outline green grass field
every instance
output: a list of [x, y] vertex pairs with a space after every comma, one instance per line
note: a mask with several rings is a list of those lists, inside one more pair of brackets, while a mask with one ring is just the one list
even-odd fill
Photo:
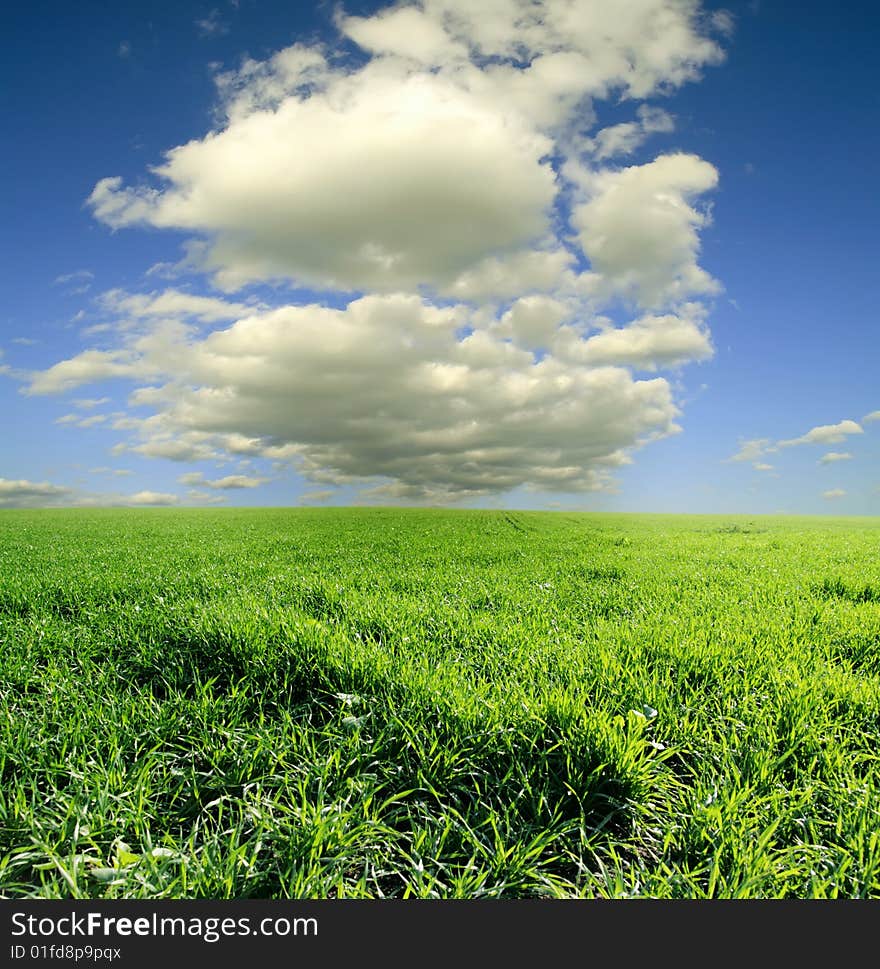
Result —
[[0, 893], [5, 897], [287, 898], [386, 897], [880, 897], [880, 519], [647, 516], [381, 509], [235, 509], [0, 512]]

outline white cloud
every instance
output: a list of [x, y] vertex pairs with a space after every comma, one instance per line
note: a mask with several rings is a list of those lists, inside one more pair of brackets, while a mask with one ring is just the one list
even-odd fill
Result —
[[[610, 471], [627, 459], [625, 452], [678, 430], [671, 386], [663, 379], [636, 380], [624, 367], [589, 364], [549, 351], [539, 359], [504, 336], [505, 326], [521, 335], [551, 332], [565, 307], [536, 299], [514, 306], [501, 325], [481, 325], [479, 315], [462, 306], [436, 307], [413, 295], [365, 296], [338, 310], [315, 305], [285, 307], [252, 315], [206, 335], [180, 333], [181, 346], [140, 339], [129, 365], [130, 375], [160, 372], [166, 383], [136, 391], [131, 402], [154, 409], [150, 417], [119, 417], [113, 426], [134, 435], [113, 450], [184, 461], [215, 459], [234, 454], [290, 462], [308, 479], [325, 484], [372, 482], [402, 496], [458, 497], [498, 493], [523, 485], [553, 491], [582, 491], [611, 488]], [[33, 383], [45, 386], [44, 375], [36, 374]], [[219, 480], [241, 484], [240, 475]]]
[[182, 474], [177, 480], [181, 483], [187, 485], [196, 485], [216, 490], [250, 489], [255, 488], [267, 483], [270, 479], [263, 477], [240, 475], [230, 475], [217, 479], [206, 479], [201, 471]]
[[91, 287], [94, 277], [94, 273], [89, 270], [77, 270], [72, 272], [59, 275], [53, 281], [53, 285], [57, 285], [64, 286], [68, 295], [80, 295], [86, 293]]
[[[251, 60], [217, 78], [226, 113], [215, 131], [171, 150], [154, 172], [157, 185], [132, 188], [113, 176], [99, 180], [88, 201], [97, 217], [112, 227], [142, 224], [190, 231], [208, 239], [200, 262], [226, 290], [257, 280], [281, 279], [327, 289], [389, 291], [425, 287], [462, 298], [473, 288], [482, 296], [487, 282], [503, 288], [513, 281], [507, 263], [535, 256], [529, 275], [556, 274], [567, 232], [557, 219], [561, 189], [558, 157], [582, 142], [595, 117], [590, 100], [621, 94], [638, 100], [698, 78], [701, 68], [723, 58], [710, 32], [719, 28], [690, 0], [625, 0], [611, 5], [595, 0], [498, 0], [477, 6], [458, 0], [426, 0], [388, 8], [368, 17], [337, 16], [337, 27], [370, 54], [365, 64], [350, 67], [323, 47], [296, 44], [261, 62]], [[714, 186], [714, 169], [690, 156], [658, 190], [682, 197]], [[659, 108], [638, 106], [638, 137], [671, 128], [671, 117]], [[706, 220], [689, 209], [677, 231], [689, 265], [696, 251], [695, 232]], [[680, 274], [667, 264], [682, 291], [709, 292], [709, 276], [690, 265]], [[599, 154], [605, 158], [634, 141], [626, 132], [604, 129]], [[601, 243], [592, 242], [601, 262], [618, 262]]]
[[155, 317], [177, 318], [184, 317], [206, 323], [234, 320], [260, 309], [258, 305], [233, 302], [218, 298], [192, 294], [173, 289], [145, 294], [132, 294], [115, 288], [101, 295], [100, 302], [104, 309], [119, 316], [140, 319]]
[[422, 284], [445, 286], [486, 258], [516, 251], [547, 235], [556, 182], [551, 166], [541, 161], [553, 144], [518, 119], [494, 113], [439, 76], [387, 77], [376, 71], [346, 89], [301, 100], [291, 96], [274, 113], [256, 112], [208, 138], [176, 148], [157, 172], [168, 185], [164, 192], [123, 189], [118, 178], [100, 181], [89, 199], [97, 217], [114, 226], [142, 223], [205, 232], [216, 240], [204, 260], [221, 286], [234, 288], [253, 280], [287, 278], [309, 285], [347, 290], [413, 288]]
[[774, 466], [768, 463], [762, 462], [754, 462], [753, 465], [754, 470], [761, 472], [768, 472], [774, 470]]
[[35, 395], [60, 393], [90, 383], [109, 378], [122, 377], [149, 376], [149, 371], [143, 369], [143, 360], [138, 360], [130, 351], [123, 349], [108, 351], [89, 349], [71, 358], [62, 361], [43, 371], [33, 373], [25, 393]]
[[199, 504], [220, 504], [227, 501], [227, 496], [205, 491], [198, 489], [190, 489], [187, 493], [187, 498]]
[[73, 404], [76, 408], [89, 410], [110, 402], [110, 398], [105, 396], [100, 398], [81, 398], [73, 400]]
[[74, 495], [74, 490], [68, 487], [55, 485], [48, 482], [34, 482], [24, 479], [13, 480], [0, 477], [0, 508], [26, 508], [53, 507], [65, 504]]
[[341, 30], [365, 50], [380, 54], [390, 54], [412, 59], [426, 65], [446, 64], [451, 60], [468, 61], [468, 49], [466, 43], [455, 39], [447, 32], [442, 23], [417, 6], [390, 8], [370, 17], [340, 17], [338, 22]]
[[580, 232], [581, 245], [598, 276], [597, 291], [606, 295], [619, 294], [632, 298], [642, 307], [655, 307], [693, 295], [718, 292], [719, 284], [696, 263], [699, 241], [697, 230], [708, 224], [710, 216], [688, 204], [692, 199], [716, 186], [718, 175], [714, 167], [696, 156], [687, 154], [671, 154], [659, 157], [650, 163], [617, 170], [590, 172], [575, 164], [567, 165], [566, 174], [579, 185], [585, 200], [575, 205], [572, 220]]
[[714, 354], [709, 334], [698, 318], [697, 307], [692, 307], [696, 318], [680, 317], [673, 315], [654, 316], [647, 315], [622, 328], [607, 328], [584, 342], [568, 327], [559, 338], [556, 346], [558, 354], [592, 364], [612, 364], [630, 366], [648, 371], [679, 366], [687, 362], [708, 359]]
[[442, 295], [458, 299], [477, 301], [487, 299], [498, 299], [505, 300], [528, 294], [546, 294], [562, 289], [572, 289], [575, 285], [573, 267], [575, 257], [562, 246], [548, 249], [523, 250], [504, 256], [489, 256], [460, 274], [449, 284], [441, 287]]
[[107, 474], [115, 476], [132, 476], [135, 472], [129, 469], [119, 468], [115, 468], [107, 466], [101, 466], [88, 469], [90, 474]]
[[165, 506], [177, 504], [179, 500], [178, 496], [173, 494], [153, 491], [149, 490], [142, 490], [128, 497], [128, 503], [137, 506], [143, 505], [154, 506]]
[[645, 142], [652, 133], [667, 133], [674, 130], [674, 118], [662, 109], [641, 105], [637, 111], [638, 120], [633, 122], [625, 122], [600, 130], [584, 147], [591, 151], [594, 157], [600, 162], [611, 158], [632, 153]]
[[[23, 479], [15, 480], [0, 478], [0, 508], [114, 507], [139, 506], [168, 506], [178, 504], [179, 500], [175, 494], [146, 490], [129, 495], [112, 492], [93, 492], [47, 482], [35, 482]], [[90, 473], [129, 474], [121, 469], [93, 468]]]
[[[843, 420], [837, 424], [816, 426], [798, 438], [786, 439], [773, 442], [767, 438], [752, 439], [741, 442], [739, 451], [725, 460], [729, 462], [754, 462], [767, 454], [776, 452], [780, 449], [809, 444], [827, 445], [843, 441], [848, 436], [864, 433], [861, 425], [851, 420]], [[832, 451], [819, 458], [819, 463], [828, 464], [852, 458], [852, 454]]]
[[335, 496], [336, 492], [331, 489], [320, 489], [302, 493], [299, 498], [300, 504], [317, 504], [325, 502]]
[[164, 459], [184, 463], [220, 458], [222, 454], [205, 442], [208, 435], [186, 432], [175, 434], [173, 430], [168, 429], [165, 421], [141, 421], [133, 418], [125, 427], [118, 425], [119, 429], [140, 429], [148, 436], [148, 440], [135, 445], [119, 444], [112, 449], [114, 454], [121, 454], [130, 451], [147, 457]]
[[827, 490], [822, 493], [822, 497], [828, 500], [832, 500], [844, 497], [848, 493], [843, 489], [837, 488]]
[[[414, 7], [425, 12], [428, 22], [422, 25], [402, 21], [399, 15], [380, 14], [370, 36], [364, 37], [364, 23], [356, 18], [353, 22], [369, 49], [410, 57], [410, 37], [428, 63], [438, 65], [456, 54], [448, 48], [449, 42], [474, 48], [479, 58], [516, 59], [526, 63], [555, 52], [575, 53], [583, 62], [582, 93], [601, 96], [618, 87], [631, 97], [645, 97], [658, 87], [678, 85], [698, 77], [701, 66], [721, 61], [722, 53], [716, 44], [703, 34], [696, 3], [673, 0], [618, 0], [613, 4], [584, 0], [490, 0], [476, 5], [469, 0], [425, 0]], [[342, 19], [342, 28], [351, 32], [353, 20]], [[440, 26], [449, 41], [435, 31], [434, 25]], [[418, 38], [430, 31], [429, 38], [420, 42]]]
[[107, 415], [92, 415], [88, 417], [84, 417], [80, 414], [74, 413], [68, 413], [56, 419], [55, 423], [63, 425], [71, 425], [83, 428], [87, 428], [104, 423], [107, 419]]
[[240, 475], [229, 475], [218, 479], [208, 480], [204, 482], [208, 488], [220, 490], [245, 489], [257, 488], [271, 479], [263, 477]]
[[867, 423], [876, 421], [880, 421], [880, 410], [875, 410], [866, 415], [862, 419], [862, 423]]
[[727, 463], [738, 462], [752, 462], [766, 454], [774, 452], [777, 450], [770, 439], [766, 438], [761, 438], [740, 441], [740, 449], [733, 455], [724, 460]]
[[54, 280], [54, 284], [59, 285], [70, 283], [84, 284], [89, 283], [94, 279], [94, 273], [89, 270], [77, 270], [75, 271], [57, 276]]
[[510, 336], [517, 345], [525, 349], [537, 349], [549, 347], [557, 336], [560, 323], [571, 315], [572, 309], [561, 301], [550, 297], [537, 295], [524, 297], [516, 301], [503, 316], [498, 327], [498, 332], [506, 336]]
[[220, 13], [218, 9], [212, 9], [207, 16], [196, 20], [195, 23], [199, 36], [205, 37], [222, 35], [228, 33], [229, 27], [227, 23], [222, 20]]
[[850, 420], [843, 420], [837, 424], [831, 425], [821, 425], [813, 428], [800, 437], [778, 441], [777, 446], [782, 448], [807, 444], [820, 444], [825, 445], [838, 443], [845, 440], [847, 436], [863, 433], [863, 429], [857, 422]]

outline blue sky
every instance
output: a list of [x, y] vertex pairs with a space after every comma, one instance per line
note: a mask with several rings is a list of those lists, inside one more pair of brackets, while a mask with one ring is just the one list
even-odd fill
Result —
[[0, 454], [0, 506], [393, 504], [398, 503], [681, 512], [880, 514], [880, 340], [868, 283], [877, 262], [875, 15], [858, 7], [833, 20], [824, 5], [770, 3], [697, 4], [675, 0], [633, 0], [610, 7], [595, 0], [506, 0], [478, 5], [452, 0], [407, 4], [294, 4], [241, 0], [234, 4], [31, 4], [4, 11], [4, 304], [0, 318], [0, 400], [5, 418]]

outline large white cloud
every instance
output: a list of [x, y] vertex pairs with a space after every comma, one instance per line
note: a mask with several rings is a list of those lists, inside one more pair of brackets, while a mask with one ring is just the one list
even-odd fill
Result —
[[[676, 432], [677, 409], [668, 382], [661, 378], [637, 380], [626, 367], [584, 362], [549, 351], [541, 355], [519, 345], [506, 333], [552, 344], [566, 314], [564, 305], [534, 300], [515, 307], [503, 320], [484, 323], [465, 306], [436, 307], [414, 295], [393, 294], [362, 297], [340, 310], [317, 305], [290, 306], [254, 314], [206, 335], [195, 328], [179, 332], [177, 346], [140, 337], [128, 351], [131, 380], [146, 372], [159, 375], [159, 383], [134, 392], [131, 403], [152, 409], [151, 416], [117, 418], [115, 428], [133, 434], [116, 449], [184, 461], [217, 459], [236, 454], [291, 461], [300, 472], [316, 482], [342, 483], [384, 479], [395, 495], [448, 499], [503, 492], [521, 486], [557, 491], [582, 491], [611, 487], [610, 470], [627, 461], [626, 452], [648, 441]], [[199, 476], [199, 484], [230, 488], [246, 482], [236, 475], [212, 483]], [[45, 374], [36, 374], [31, 388], [43, 391], [50, 384]]]
[[[326, 289], [389, 291], [422, 287], [459, 298], [481, 298], [493, 288], [507, 296], [524, 295], [530, 285], [558, 286], [568, 259], [562, 242], [571, 243], [561, 212], [567, 186], [558, 176], [563, 163], [583, 141], [596, 118], [590, 101], [617, 92], [640, 99], [696, 78], [702, 66], [720, 61], [722, 52], [710, 36], [712, 24], [694, 0], [537, 0], [502, 0], [476, 5], [458, 0], [429, 0], [392, 7], [367, 18], [337, 15], [337, 27], [372, 56], [354, 69], [318, 46], [293, 45], [263, 62], [251, 61], [218, 77], [226, 111], [218, 129], [167, 152], [154, 185], [125, 186], [119, 176], [100, 179], [88, 200], [97, 218], [114, 227], [143, 224], [191, 231], [209, 240], [200, 257], [222, 287], [233, 289], [255, 280], [282, 279]], [[710, 290], [709, 279], [692, 265], [700, 219], [692, 210], [676, 221], [673, 262], [645, 236], [670, 229], [669, 206], [633, 236], [624, 225], [622, 246], [641, 249], [637, 269], [646, 295], [660, 298]], [[679, 198], [713, 187], [715, 169], [687, 155], [638, 176], [630, 169], [622, 193], [636, 192], [640, 204], [665, 192]], [[585, 253], [620, 279], [620, 246], [605, 242], [607, 217], [596, 199], [577, 218]], [[672, 123], [664, 111], [640, 106], [636, 141]], [[600, 134], [600, 158], [635, 142], [625, 123]], [[511, 293], [512, 264], [527, 266], [525, 289]], [[589, 189], [604, 195], [611, 187], [606, 172]], [[594, 220], [600, 240], [586, 238]], [[653, 273], [646, 261], [659, 259], [662, 267]]]
[[315, 286], [348, 290], [413, 288], [423, 284], [445, 286], [489, 256], [513, 252], [547, 235], [556, 175], [544, 159], [553, 143], [517, 118], [490, 110], [442, 77], [418, 74], [403, 77], [365, 70], [356, 83], [340, 78], [329, 92], [285, 99], [274, 111], [258, 111], [230, 123], [227, 129], [175, 149], [157, 172], [168, 184], [166, 191], [149, 193], [122, 188], [116, 179], [101, 180], [90, 197], [96, 216], [116, 227], [139, 222], [208, 233], [215, 241], [206, 260], [223, 286], [235, 287], [252, 280], [284, 277]]

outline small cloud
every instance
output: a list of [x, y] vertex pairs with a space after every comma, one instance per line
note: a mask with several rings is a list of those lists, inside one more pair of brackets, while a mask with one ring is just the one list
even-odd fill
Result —
[[[809, 444], [827, 445], [841, 442], [851, 435], [865, 433], [860, 424], [852, 420], [843, 420], [836, 424], [816, 426], [800, 437], [773, 442], [767, 438], [753, 439], [741, 441], [739, 451], [724, 460], [725, 463], [752, 461], [757, 470], [770, 470], [769, 465], [759, 467], [755, 463], [766, 454], [775, 453], [780, 449]], [[848, 453], [830, 452], [820, 459], [820, 463], [829, 463], [853, 457]], [[880, 410], [866, 416], [863, 420], [880, 420]]]
[[850, 420], [844, 420], [835, 425], [823, 425], [815, 427], [800, 437], [792, 439], [782, 440], [777, 443], [779, 447], [788, 447], [806, 444], [830, 444], [842, 442], [848, 435], [863, 434], [863, 429], [857, 422]]
[[758, 471], [765, 472], [772, 471], [774, 468], [774, 466], [770, 464], [761, 462], [753, 462], [753, 468]]
[[114, 468], [107, 466], [101, 466], [88, 469], [90, 474], [107, 474], [115, 476], [130, 476], [134, 474], [134, 471], [128, 469], [118, 468]]
[[203, 241], [192, 239], [182, 243], [183, 256], [175, 262], [167, 261], [156, 262], [147, 269], [144, 275], [148, 277], [156, 277], [164, 279], [175, 279], [192, 273], [200, 275], [204, 268], [209, 244]]
[[38, 344], [40, 341], [31, 338], [23, 337], [16, 337], [11, 340], [12, 343], [23, 346], [32, 346]]
[[866, 415], [862, 418], [862, 422], [865, 423], [880, 421], [880, 410], [876, 410]]
[[822, 497], [827, 500], [832, 500], [844, 497], [846, 495], [846, 491], [840, 488], [828, 489], [822, 493]]
[[203, 484], [204, 480], [204, 476], [202, 472], [187, 472], [178, 477], [178, 483], [189, 486]]
[[227, 501], [227, 496], [223, 495], [214, 494], [196, 489], [192, 489], [187, 492], [187, 498], [192, 501], [205, 504], [219, 504]]
[[215, 8], [204, 18], [194, 21], [200, 37], [205, 37], [221, 35], [228, 33], [230, 26], [221, 20], [220, 12]]
[[748, 461], [753, 462], [765, 454], [774, 452], [777, 449], [772, 444], [770, 439], [763, 438], [761, 439], [753, 439], [740, 442], [740, 450], [733, 455], [725, 459], [725, 463], [744, 462]]
[[302, 505], [315, 504], [325, 502], [334, 496], [336, 492], [331, 489], [329, 490], [317, 490], [306, 492], [300, 495], [299, 502]]
[[168, 279], [173, 279], [178, 277], [182, 271], [179, 263], [167, 261], [164, 261], [155, 263], [148, 268], [144, 274], [147, 277], [155, 276], [159, 278]]
[[196, 485], [216, 490], [247, 489], [255, 488], [271, 480], [263, 477], [254, 477], [243, 475], [231, 475], [218, 479], [209, 480], [200, 472], [189, 472], [179, 476], [178, 481], [182, 484], [191, 486]]
[[72, 413], [68, 413], [57, 419], [54, 423], [64, 425], [71, 425], [83, 428], [91, 427], [105, 422], [107, 419], [107, 415], [92, 415], [84, 418], [81, 414]]
[[828, 464], [852, 459], [853, 455], [847, 452], [837, 452], [831, 451], [822, 456], [819, 460], [819, 464]]
[[744, 170], [746, 174], [751, 175], [755, 173], [756, 169], [755, 165], [750, 162], [746, 162], [744, 166]]
[[154, 292], [147, 294], [132, 294], [116, 288], [101, 294], [99, 301], [103, 309], [116, 315], [136, 320], [156, 318], [178, 319], [193, 318], [202, 322], [218, 322], [224, 320], [235, 320], [255, 313], [263, 308], [259, 303], [233, 302], [213, 297], [200, 296], [175, 289], [167, 289], [162, 292]]
[[[130, 447], [123, 442], [114, 446], [113, 451], [118, 454], [126, 450], [130, 450], [148, 457], [163, 458], [174, 461], [189, 462], [216, 459], [220, 456], [214, 449], [200, 441], [182, 438], [159, 438], [146, 441], [145, 443]], [[138, 423], [132, 424], [126, 423], [126, 419], [119, 419], [113, 428], [125, 430], [137, 427]]]
[[81, 295], [85, 293], [89, 290], [94, 279], [94, 273], [89, 270], [77, 270], [75, 271], [57, 276], [53, 281], [53, 285], [66, 287], [65, 291], [69, 295]]
[[89, 270], [77, 270], [72, 272], [60, 275], [55, 278], [53, 282], [57, 285], [62, 285], [71, 282], [80, 282], [84, 281], [91, 282], [94, 278], [94, 273]]
[[107, 416], [98, 414], [99, 415], [94, 415], [81, 419], [77, 424], [78, 427], [85, 428], [91, 427], [103, 423], [107, 420]]
[[165, 506], [177, 504], [179, 499], [177, 495], [147, 490], [143, 490], [128, 497], [128, 503], [134, 505], [146, 505]]
[[613, 157], [631, 154], [643, 144], [652, 133], [670, 133], [676, 128], [674, 118], [664, 110], [643, 105], [637, 111], [638, 120], [619, 124], [600, 130], [587, 146], [591, 149], [596, 159], [602, 161]]
[[131, 43], [125, 40], [118, 45], [117, 52], [118, 57], [124, 59], [129, 57], [131, 53]]
[[712, 14], [710, 19], [713, 27], [727, 37], [732, 36], [735, 30], [736, 22], [732, 13], [724, 9], [720, 9]]
[[88, 398], [76, 399], [72, 402], [74, 406], [81, 409], [93, 409], [104, 404], [109, 402], [110, 398], [105, 396], [100, 398]]
[[203, 483], [209, 488], [221, 490], [244, 489], [250, 489], [258, 487], [271, 479], [260, 477], [251, 477], [243, 475], [231, 475], [220, 479], [212, 480], [207, 480]]

